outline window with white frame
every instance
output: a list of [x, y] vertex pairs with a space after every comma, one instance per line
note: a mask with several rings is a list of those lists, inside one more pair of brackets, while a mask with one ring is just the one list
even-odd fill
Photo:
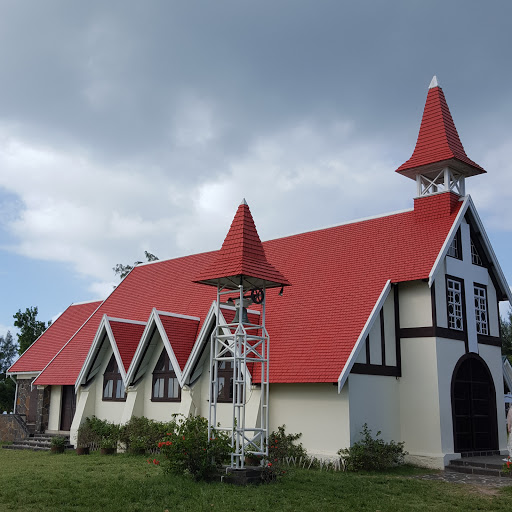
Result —
[[463, 331], [463, 313], [462, 282], [452, 278], [447, 278], [446, 282], [447, 294], [448, 328], [458, 330]]
[[474, 299], [475, 305], [476, 327], [478, 334], [489, 335], [488, 322], [487, 305], [486, 288], [478, 285], [474, 285]]

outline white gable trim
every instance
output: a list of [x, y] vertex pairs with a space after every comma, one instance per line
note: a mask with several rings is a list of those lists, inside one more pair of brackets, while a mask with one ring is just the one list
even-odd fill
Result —
[[201, 352], [201, 350], [211, 326], [212, 322], [216, 319], [216, 303], [215, 299], [212, 303], [204, 321], [198, 336], [195, 342], [183, 371], [184, 383], [188, 379], [191, 371], [193, 367]]
[[505, 277], [497, 259], [487, 234], [470, 195], [467, 195], [461, 207], [442, 247], [436, 259], [429, 275], [429, 286], [430, 288], [441, 268], [450, 246], [452, 240], [460, 226], [462, 221], [468, 210], [471, 212], [475, 223], [481, 236], [495, 272], [495, 276], [509, 302], [512, 304], [512, 291], [508, 285]]
[[180, 386], [183, 387], [183, 375], [180, 367], [169, 339], [160, 318], [159, 312], [157, 310], [155, 316], [155, 321], [165, 348], [172, 364], [175, 373]]
[[127, 374], [127, 386], [131, 383], [134, 377], [135, 368], [136, 368], [141, 358], [144, 351], [146, 345], [150, 340], [150, 335], [152, 328], [155, 323], [155, 317], [158, 313], [155, 307], [151, 312], [142, 335], [131, 362]]
[[[190, 354], [183, 372], [184, 378], [184, 382], [186, 382], [190, 376], [191, 372], [199, 358], [204, 344], [208, 342], [207, 336], [212, 326], [212, 322], [216, 322], [216, 318], [217, 302], [214, 300], [209, 310], [202, 327]], [[236, 309], [236, 308], [222, 304], [219, 307], [221, 318], [219, 322], [221, 324], [227, 324], [222, 314], [222, 309]], [[250, 372], [247, 371], [246, 374], [250, 385], [251, 379]], [[230, 334], [229, 328], [223, 328], [224, 334]], [[248, 313], [253, 313], [260, 314], [257, 311], [248, 310]]]
[[180, 314], [156, 310], [159, 316], [167, 316], [191, 320], [200, 321], [200, 317], [191, 316]]
[[[340, 393], [356, 360], [364, 341], [369, 334], [376, 320], [379, 316], [380, 311], [391, 290], [391, 282], [389, 279], [385, 285], [370, 314], [352, 350], [338, 379], [338, 393]], [[395, 329], [399, 328], [395, 325]]]
[[107, 317], [105, 313], [101, 320], [92, 343], [87, 354], [86, 358], [75, 383], [75, 393], [81, 384], [85, 383], [85, 378], [94, 358], [97, 349], [99, 349], [99, 344], [102, 338], [102, 335]]
[[104, 313], [94, 339], [75, 384], [75, 390], [77, 391], [80, 385], [85, 383], [86, 376], [95, 357], [97, 352], [100, 348], [100, 344], [103, 339], [103, 334], [106, 333], [110, 343], [125, 387], [127, 386], [127, 372], [125, 371], [123, 362], [114, 336], [110, 324], [111, 321], [135, 324], [140, 325], [145, 325], [145, 322], [116, 318], [110, 318]]
[[138, 345], [135, 353], [127, 373], [127, 385], [132, 382], [136, 375], [137, 366], [142, 362], [146, 347], [150, 340], [153, 327], [157, 328], [172, 365], [180, 386], [183, 387], [185, 380], [184, 376], [185, 372], [181, 370], [172, 346], [171, 340], [169, 340], [167, 334], [159, 316], [167, 316], [199, 322], [201, 318], [197, 317], [161, 311], [153, 308], [140, 341]]

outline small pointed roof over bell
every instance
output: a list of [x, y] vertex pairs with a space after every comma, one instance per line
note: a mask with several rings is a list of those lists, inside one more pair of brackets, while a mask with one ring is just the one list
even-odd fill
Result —
[[467, 157], [454, 123], [442, 89], [438, 83], [437, 77], [435, 75], [430, 84], [417, 141], [413, 154], [410, 158], [395, 171], [414, 180], [417, 174], [425, 174], [439, 171], [445, 167], [451, 167], [466, 176], [481, 174], [486, 172], [483, 168]]
[[242, 280], [244, 287], [252, 288], [265, 286], [267, 288], [290, 285], [287, 279], [272, 265], [267, 261], [264, 249], [258, 234], [247, 202], [243, 199], [237, 210], [228, 233], [220, 250], [214, 258], [210, 265], [206, 267], [193, 282], [216, 286], [220, 284], [228, 288], [237, 289]]

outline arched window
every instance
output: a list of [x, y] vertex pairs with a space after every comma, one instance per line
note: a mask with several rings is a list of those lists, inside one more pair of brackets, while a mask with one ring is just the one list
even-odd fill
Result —
[[104, 374], [103, 393], [103, 401], [126, 401], [125, 387], [114, 355], [113, 353]]
[[175, 373], [166, 350], [164, 347], [154, 370], [152, 382], [152, 401], [162, 401], [166, 402], [179, 401], [181, 400], [181, 390]]

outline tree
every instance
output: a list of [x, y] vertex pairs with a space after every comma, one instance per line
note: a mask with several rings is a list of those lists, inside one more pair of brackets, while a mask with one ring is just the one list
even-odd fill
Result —
[[31, 308], [27, 308], [25, 312], [19, 310], [13, 317], [15, 320], [14, 325], [19, 328], [20, 332], [17, 334], [19, 347], [18, 351], [20, 355], [42, 334], [51, 323], [50, 320], [46, 326], [45, 322], [37, 320], [38, 309], [36, 306]]
[[501, 335], [502, 341], [502, 354], [507, 356], [512, 365], [512, 308], [510, 308], [507, 314], [504, 318], [500, 316]]
[[[115, 275], [119, 275], [121, 281], [133, 268], [137, 265], [142, 263], [141, 261], [137, 261], [132, 265], [116, 264], [113, 268]], [[153, 254], [147, 251], [144, 251], [147, 262], [157, 261], [159, 258]]]
[[18, 348], [9, 330], [5, 337], [0, 336], [0, 412], [5, 411], [12, 412], [14, 404], [15, 394], [15, 384], [13, 380], [7, 377], [5, 373], [9, 367], [13, 364]]

